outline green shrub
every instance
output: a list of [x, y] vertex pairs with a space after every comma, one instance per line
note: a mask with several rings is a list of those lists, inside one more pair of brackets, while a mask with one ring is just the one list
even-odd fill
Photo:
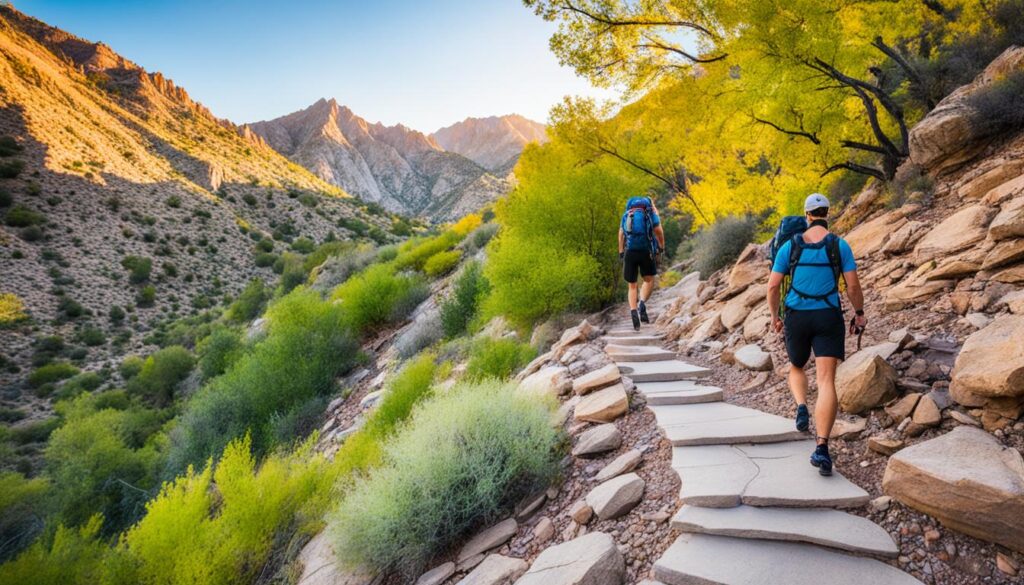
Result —
[[337, 510], [329, 516], [329, 532], [341, 562], [383, 571], [397, 571], [413, 579], [433, 557], [478, 530], [509, 513], [518, 500], [547, 486], [557, 474], [559, 434], [550, 426], [551, 406], [516, 392], [514, 387], [491, 381], [478, 385], [461, 386], [419, 408], [408, 425], [385, 448], [384, 465], [349, 490]]
[[325, 262], [328, 258], [344, 254], [348, 255], [355, 251], [355, 247], [351, 242], [331, 241], [321, 245], [314, 250], [308, 252], [303, 264], [303, 270], [308, 274]]
[[277, 262], [278, 258], [277, 254], [269, 253], [260, 253], [255, 256], [254, 261], [255, 265], [262, 268], [272, 266]]
[[167, 206], [176, 209], [181, 207], [182, 201], [180, 196], [175, 195], [171, 195], [165, 202]]
[[[331, 291], [337, 286], [347, 280], [354, 274], [364, 269], [372, 263], [379, 260], [381, 253], [368, 246], [364, 245], [356, 248], [345, 248], [343, 253], [336, 255], [330, 255], [310, 269], [311, 272], [316, 271], [311, 286], [317, 290], [323, 292]], [[311, 258], [315, 260], [318, 252], [306, 258], [306, 266], [312, 265]]]
[[10, 179], [15, 178], [21, 173], [24, 168], [25, 164], [21, 159], [13, 159], [12, 160], [0, 161], [0, 179]]
[[40, 367], [30, 374], [28, 378], [28, 383], [32, 388], [37, 388], [45, 384], [57, 382], [71, 377], [79, 373], [80, 369], [66, 362], [55, 362]]
[[431, 277], [437, 277], [448, 273], [457, 266], [462, 256], [461, 250], [450, 250], [452, 251], [440, 252], [430, 257], [424, 264], [423, 269], [426, 274]]
[[45, 216], [22, 205], [16, 205], [8, 210], [4, 217], [5, 224], [12, 227], [24, 227], [35, 226], [45, 222]]
[[79, 342], [89, 347], [96, 347], [102, 345], [106, 342], [105, 334], [98, 328], [91, 326], [87, 326], [80, 330], [77, 337]]
[[305, 282], [308, 274], [303, 270], [303, 257], [289, 252], [284, 252], [278, 259], [273, 269], [280, 274], [279, 293], [283, 295], [291, 291], [296, 287]]
[[27, 545], [39, 531], [39, 505], [44, 499], [48, 490], [48, 483], [42, 478], [28, 479], [19, 473], [8, 471], [0, 471], [0, 563], [9, 559], [12, 554]]
[[395, 266], [400, 270], [405, 269], [413, 269], [422, 271], [427, 260], [436, 254], [448, 250], [463, 238], [452, 231], [446, 231], [434, 237], [423, 239], [418, 238], [410, 240], [399, 246], [397, 255], [394, 261]]
[[971, 124], [978, 137], [991, 137], [1004, 135], [1024, 129], [1024, 72], [1018, 70], [974, 93], [969, 96], [968, 103], [971, 108]]
[[152, 259], [131, 255], [122, 259], [121, 263], [122, 267], [129, 271], [129, 279], [131, 283], [136, 284], [142, 283], [148, 281], [152, 270]]
[[5, 407], [0, 407], [0, 423], [7, 423], [16, 422], [25, 418], [27, 414], [24, 410], [15, 408]]
[[83, 372], [66, 381], [60, 388], [57, 395], [59, 399], [65, 399], [72, 398], [84, 392], [91, 392], [99, 388], [103, 382], [103, 377], [95, 372]]
[[5, 208], [10, 206], [13, 202], [13, 198], [9, 191], [4, 189], [0, 189], [0, 208]]
[[138, 356], [131, 355], [126, 357], [125, 357], [119, 367], [119, 371], [122, 377], [126, 381], [132, 379], [140, 373], [145, 363], [144, 359]]
[[46, 442], [54, 430], [60, 426], [60, 420], [56, 417], [51, 417], [46, 419], [34, 421], [20, 425], [11, 429], [10, 434], [11, 439], [15, 444], [22, 445]]
[[678, 283], [682, 278], [682, 274], [675, 270], [668, 270], [659, 276], [659, 286], [665, 288], [671, 287]]
[[41, 240], [44, 236], [43, 230], [38, 226], [33, 225], [23, 228], [19, 232], [19, 237], [26, 242], [35, 242]]
[[123, 308], [116, 305], [112, 306], [108, 312], [108, 317], [111, 322], [117, 324], [123, 321], [125, 316], [125, 312]]
[[109, 567], [110, 546], [97, 536], [104, 520], [97, 515], [80, 528], [75, 529], [59, 525], [51, 536], [46, 534], [15, 559], [0, 566], [0, 583], [18, 584], [23, 583], [54, 584], [72, 583], [77, 584], [100, 582], [97, 577], [106, 574], [105, 565]]
[[23, 148], [12, 135], [4, 135], [0, 137], [0, 157], [7, 157], [12, 156], [21, 152]]
[[199, 366], [205, 380], [222, 374], [236, 361], [241, 357], [243, 346], [240, 332], [226, 327], [219, 327], [197, 344], [196, 350], [199, 357]]
[[466, 264], [459, 275], [455, 280], [452, 292], [440, 306], [440, 317], [445, 337], [451, 339], [465, 332], [468, 325], [477, 314], [479, 302], [487, 291], [487, 282], [482, 273], [482, 268], [479, 262], [471, 261]]
[[507, 379], [536, 356], [536, 352], [530, 345], [520, 343], [510, 339], [493, 339], [484, 337], [475, 341], [470, 351], [470, 358], [467, 366], [466, 375], [469, 380], [481, 380], [487, 378]]
[[224, 374], [212, 379], [190, 399], [172, 434], [171, 470], [182, 471], [190, 464], [200, 464], [211, 456], [217, 456], [227, 443], [251, 430], [254, 449], [261, 455], [274, 445], [269, 426], [274, 414], [288, 411], [314, 396], [327, 394], [332, 388], [334, 377], [351, 369], [358, 359], [358, 347], [345, 324], [344, 310], [338, 304], [322, 300], [316, 291], [300, 289], [276, 301], [267, 309], [267, 335], [228, 368]]
[[28, 313], [23, 301], [19, 297], [13, 293], [0, 293], [0, 329], [13, 326], [23, 322], [28, 319]]
[[304, 237], [299, 237], [292, 242], [290, 246], [292, 250], [302, 254], [308, 254], [314, 251], [316, 247], [316, 244], [308, 238]]
[[694, 236], [693, 249], [694, 268], [706, 279], [714, 272], [734, 262], [745, 247], [754, 240], [758, 227], [758, 220], [751, 216], [727, 216], [704, 228]]
[[148, 285], [141, 288], [136, 295], [136, 305], [141, 308], [152, 307], [155, 303], [155, 295], [156, 293], [154, 285]]
[[180, 346], [169, 346], [155, 352], [147, 358], [138, 374], [130, 379], [127, 385], [127, 390], [131, 393], [143, 396], [155, 404], [162, 406], [170, 404], [173, 400], [175, 387], [188, 376], [195, 364], [194, 356], [185, 348]]
[[389, 265], [375, 265], [354, 276], [336, 288], [332, 295], [332, 299], [340, 299], [345, 312], [346, 319], [352, 330], [361, 334], [377, 330], [389, 324], [405, 318], [428, 294], [426, 287], [418, 278], [403, 274], [395, 274]]
[[246, 323], [257, 317], [261, 312], [270, 296], [270, 291], [266, 290], [264, 282], [260, 279], [253, 279], [232, 303], [225, 312], [225, 318], [238, 323]]

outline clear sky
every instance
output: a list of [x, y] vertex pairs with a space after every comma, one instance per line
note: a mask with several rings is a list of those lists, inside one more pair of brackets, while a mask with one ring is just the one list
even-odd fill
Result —
[[370, 122], [401, 123], [427, 133], [468, 117], [517, 113], [544, 122], [551, 107], [565, 95], [613, 96], [612, 92], [596, 90], [567, 68], [560, 67], [547, 45], [555, 26], [538, 18], [518, 0], [298, 0], [275, 2], [263, 0], [13, 0], [17, 9], [91, 41], [102, 41], [148, 70], [163, 72], [216, 114], [238, 123], [274, 118], [305, 107], [322, 97], [334, 97]]

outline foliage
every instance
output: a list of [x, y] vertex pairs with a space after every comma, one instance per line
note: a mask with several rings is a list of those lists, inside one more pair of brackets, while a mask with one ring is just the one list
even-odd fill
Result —
[[474, 261], [467, 262], [453, 284], [451, 295], [440, 304], [440, 317], [445, 337], [451, 339], [465, 332], [468, 325], [476, 315], [483, 296], [487, 293], [488, 287], [487, 282], [483, 275], [481, 263]]
[[137, 376], [142, 369], [145, 363], [144, 359], [138, 356], [130, 355], [123, 359], [119, 367], [119, 371], [123, 379], [127, 381]]
[[303, 266], [304, 260], [302, 256], [288, 252], [283, 252], [274, 265], [274, 270], [280, 273], [280, 283], [278, 289], [279, 294], [283, 295], [288, 293], [306, 281], [307, 275]]
[[345, 312], [345, 320], [352, 330], [361, 334], [369, 333], [406, 317], [427, 295], [426, 287], [419, 278], [405, 274], [396, 274], [390, 265], [379, 264], [371, 266], [338, 286], [331, 295], [332, 299], [340, 300]]
[[113, 570], [109, 545], [98, 538], [103, 519], [97, 515], [77, 529], [60, 525], [52, 535], [40, 539], [14, 560], [0, 566], [0, 582], [13, 584], [32, 583], [55, 585], [70, 583], [80, 585], [109, 581], [109, 571]]
[[170, 470], [183, 471], [190, 464], [199, 464], [211, 457], [216, 457], [230, 441], [251, 431], [253, 449], [258, 456], [266, 453], [273, 445], [271, 424], [274, 413], [286, 412], [314, 396], [325, 395], [330, 391], [334, 377], [347, 371], [357, 362], [358, 347], [346, 324], [346, 316], [341, 306], [321, 299], [315, 291], [299, 289], [274, 302], [266, 312], [267, 334], [228, 368], [224, 374], [212, 379], [190, 399], [171, 434]]
[[13, 551], [19, 550], [36, 534], [41, 520], [40, 515], [39, 504], [43, 502], [49, 487], [46, 481], [40, 478], [29, 479], [17, 472], [3, 471], [0, 474], [0, 562], [6, 561]]
[[121, 260], [122, 267], [129, 271], [129, 279], [134, 285], [148, 281], [152, 270], [152, 259], [136, 256], [127, 256]]
[[451, 226], [450, 231], [461, 237], [464, 237], [480, 227], [483, 223], [481, 214], [473, 213], [471, 214], [467, 214]]
[[66, 362], [55, 362], [39, 367], [28, 376], [28, 384], [35, 389], [45, 384], [57, 382], [71, 377], [79, 373], [78, 368]]
[[455, 268], [458, 264], [462, 256], [462, 251], [458, 249], [436, 253], [432, 256], [424, 263], [423, 270], [425, 274], [431, 277], [437, 277], [446, 274]]
[[707, 278], [714, 272], [726, 266], [735, 260], [746, 246], [753, 241], [759, 227], [756, 219], [749, 216], [743, 217], [731, 216], [726, 217], [703, 229], [695, 236], [693, 252], [694, 268], [701, 273], [702, 278]]
[[401, 359], [407, 359], [440, 340], [443, 336], [443, 329], [439, 314], [435, 311], [430, 311], [418, 316], [408, 327], [403, 330], [395, 340], [393, 345]]
[[481, 337], [475, 341], [471, 349], [466, 372], [467, 379], [478, 381], [487, 378], [507, 379], [536, 356], [536, 350], [528, 344], [520, 343], [512, 339], [494, 339], [487, 337]]
[[169, 346], [154, 352], [145, 360], [139, 373], [128, 382], [127, 389], [130, 393], [140, 395], [158, 406], [167, 406], [173, 401], [175, 387], [188, 376], [195, 364], [195, 360], [191, 353], [185, 348], [180, 346]]
[[25, 165], [24, 161], [17, 159], [0, 161], [0, 179], [9, 179], [16, 178], [22, 171]]
[[352, 488], [329, 518], [329, 530], [339, 557], [344, 563], [381, 570], [396, 570], [413, 577], [436, 555], [476, 530], [507, 514], [518, 500], [548, 485], [557, 472], [559, 434], [550, 425], [550, 405], [515, 392], [513, 387], [493, 382], [458, 387], [419, 408], [406, 428], [385, 448], [384, 465]]
[[24, 206], [19, 204], [9, 209], [5, 215], [4, 220], [6, 224], [11, 227], [27, 227], [37, 225], [45, 222], [45, 216]]
[[136, 305], [141, 308], [152, 307], [155, 302], [156, 291], [154, 285], [146, 285], [140, 289], [136, 297]]
[[[349, 279], [352, 275], [362, 270], [375, 261], [379, 261], [384, 251], [394, 252], [394, 248], [383, 248], [375, 251], [369, 245], [363, 245], [352, 249], [348, 249], [343, 253], [336, 255], [330, 255], [311, 269], [311, 287], [319, 291], [327, 292]], [[307, 257], [307, 266], [310, 261]]]
[[225, 312], [225, 319], [239, 323], [246, 323], [256, 318], [264, 308], [265, 304], [270, 297], [270, 293], [262, 280], [257, 278], [252, 280], [229, 307]]
[[668, 270], [659, 276], [659, 287], [668, 288], [673, 286], [681, 280], [682, 276], [678, 271], [672, 270]]
[[13, 293], [0, 293], [0, 329], [12, 326], [22, 322], [29, 318], [24, 303], [18, 296]]
[[429, 238], [417, 238], [411, 239], [399, 246], [397, 255], [393, 262], [397, 270], [411, 269], [422, 271], [427, 260], [436, 254], [447, 250], [457, 244], [464, 236], [457, 234], [453, 229]]
[[209, 379], [221, 375], [234, 363], [240, 358], [244, 349], [240, 331], [223, 326], [216, 328], [196, 346], [196, 352], [199, 356], [198, 363], [204, 379]]
[[968, 100], [971, 110], [972, 126], [979, 137], [999, 136], [1024, 129], [1024, 71], [1016, 71], [1004, 78], [995, 81], [987, 87], [971, 95]]

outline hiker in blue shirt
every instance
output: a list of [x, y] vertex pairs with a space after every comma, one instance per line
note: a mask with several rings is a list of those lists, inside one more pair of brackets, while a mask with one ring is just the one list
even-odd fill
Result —
[[[646, 302], [653, 290], [653, 281], [657, 271], [656, 255], [664, 248], [664, 233], [656, 207], [652, 199], [648, 197], [631, 197], [627, 202], [625, 212], [622, 217], [618, 234], [618, 244], [619, 256], [623, 263], [623, 276], [629, 287], [628, 296], [632, 323], [635, 330], [639, 330], [641, 322], [650, 323], [646, 308]], [[638, 295], [638, 273], [644, 280]]]
[[[845, 323], [841, 306], [839, 280], [846, 282], [847, 296], [856, 313], [850, 328], [862, 331], [866, 324], [863, 308], [864, 300], [852, 251], [846, 241], [828, 231], [829, 202], [823, 195], [815, 193], [806, 198], [805, 205], [806, 230], [794, 235], [777, 249], [768, 284], [768, 302], [774, 332], [785, 330], [785, 342], [790, 364], [788, 382], [797, 404], [796, 427], [805, 432], [809, 427], [809, 415], [806, 403], [808, 380], [803, 369], [813, 351], [815, 358], [817, 389], [815, 420], [817, 439], [815, 452], [811, 456], [811, 462], [822, 475], [831, 475], [832, 463], [828, 448], [828, 439], [837, 414], [838, 404], [835, 386], [835, 376], [838, 363], [845, 358]], [[788, 291], [784, 300], [779, 297], [785, 276], [790, 278]], [[785, 322], [780, 316], [780, 299], [784, 304]]]

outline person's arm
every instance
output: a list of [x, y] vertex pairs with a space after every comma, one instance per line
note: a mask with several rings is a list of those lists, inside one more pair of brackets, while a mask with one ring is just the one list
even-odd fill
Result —
[[665, 247], [665, 239], [663, 227], [659, 224], [660, 225], [655, 226], [653, 231], [655, 237], [658, 242], [659, 246], [659, 250], [664, 251]]
[[623, 231], [620, 226], [618, 233], [618, 250], [620, 257], [624, 254], [625, 246], [625, 235]]
[[[855, 311], [863, 313], [864, 307], [864, 295], [860, 284], [858, 275], [856, 270], [846, 272], [842, 274], [845, 280], [847, 289], [847, 295]], [[866, 316], [862, 314], [855, 315], [855, 324], [859, 327], [864, 327], [867, 321]]]
[[767, 302], [771, 318], [772, 327], [776, 332], [780, 332], [784, 326], [779, 316], [780, 303], [781, 301], [780, 295], [781, 285], [784, 274], [772, 271], [770, 275], [768, 283], [767, 296]]

